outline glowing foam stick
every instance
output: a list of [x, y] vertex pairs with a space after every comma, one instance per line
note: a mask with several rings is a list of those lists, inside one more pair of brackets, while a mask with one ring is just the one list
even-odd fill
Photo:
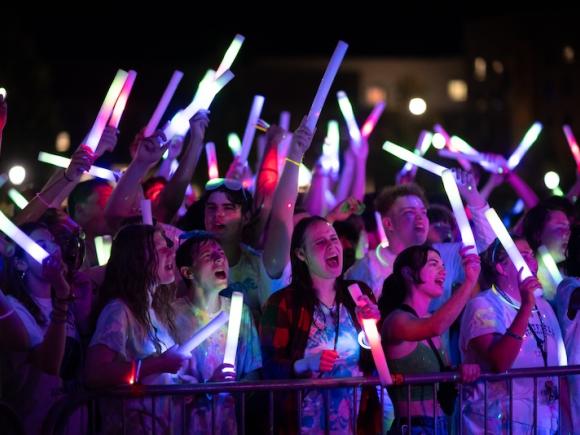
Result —
[[16, 226], [0, 211], [0, 230], [10, 238], [39, 263], [42, 264], [43, 260], [49, 256], [48, 252], [47, 252]]
[[380, 246], [383, 248], [389, 247], [389, 243], [385, 232], [380, 213], [376, 210], [374, 213], [377, 229], [380, 239]]
[[370, 114], [365, 121], [361, 129], [361, 133], [364, 138], [368, 138], [373, 131], [376, 125], [386, 106], [385, 102], [380, 102], [375, 105]]
[[5, 88], [1, 87], [0, 90], [0, 95], [4, 101], [6, 98], [7, 92]]
[[235, 59], [245, 39], [244, 35], [237, 34], [227, 50], [216, 72], [216, 78], [223, 74], [227, 70], [229, 70]]
[[343, 91], [338, 91], [337, 94], [338, 101], [341, 112], [342, 113], [348, 128], [350, 137], [353, 141], [355, 146], [359, 146], [361, 138], [361, 133], [355, 118], [352, 106], [345, 92]]
[[417, 155], [410, 151], [391, 142], [386, 141], [383, 146], [383, 150], [384, 150], [394, 155], [399, 158], [424, 169], [437, 175], [441, 176], [447, 168], [432, 162]]
[[233, 156], [237, 156], [240, 154], [241, 150], [241, 141], [239, 137], [236, 133], [230, 133], [227, 138], [228, 146], [232, 152]]
[[215, 146], [215, 143], [209, 142], [205, 144], [206, 157], [208, 166], [208, 173], [209, 179], [214, 179], [219, 177], [217, 158]]
[[149, 199], [144, 199], [142, 200], [141, 201], [141, 208], [142, 218], [143, 224], [148, 225], [153, 225], [151, 202]]
[[335, 175], [339, 173], [340, 167], [339, 153], [340, 139], [339, 126], [337, 121], [331, 120], [328, 123], [327, 135], [324, 142], [320, 162], [325, 172]]
[[479, 155], [479, 152], [476, 150], [464, 140], [456, 135], [450, 137], [450, 149], [454, 150], [454, 151], [459, 153], [475, 155]]
[[230, 364], [235, 367], [240, 327], [241, 323], [243, 304], [243, 293], [235, 291], [232, 295], [229, 316], [229, 321], [224, 358], [224, 364]]
[[108, 91], [94, 123], [87, 137], [85, 145], [89, 146], [93, 152], [95, 151], [99, 141], [110, 117], [120, 93], [126, 80], [128, 73], [122, 70], [118, 70], [116, 75]]
[[474, 237], [465, 210], [455, 178], [454, 173], [450, 170], [446, 170], [442, 175], [443, 184], [457, 222], [458, 227], [461, 234], [462, 242], [464, 246], [474, 246], [474, 253], [477, 254], [477, 250]]
[[283, 129], [287, 131], [289, 131], [290, 127], [290, 120], [291, 116], [289, 111], [284, 111], [280, 113], [279, 122], [279, 126]]
[[[447, 148], [451, 151], [458, 152], [454, 144], [451, 140], [449, 133], [439, 124], [434, 124], [434, 131], [442, 136], [445, 140], [445, 144]], [[463, 169], [467, 171], [471, 171], [471, 166], [467, 160], [462, 159], [458, 161]]]
[[146, 126], [144, 132], [145, 137], [151, 136], [157, 127], [167, 108], [183, 76], [183, 71], [175, 70], [165, 90], [154, 111], [152, 116]]
[[201, 92], [198, 98], [199, 100], [199, 109], [193, 110], [194, 105], [190, 105], [184, 111], [190, 118], [193, 117], [198, 110], [208, 110], [216, 95], [235, 77], [232, 72], [228, 70], [207, 85], [207, 93], [205, 90]]
[[[426, 153], [430, 146], [432, 142], [433, 134], [426, 130], [422, 130], [419, 136], [417, 143], [416, 142], [414, 153], [417, 155], [422, 156]], [[403, 170], [403, 174], [411, 171], [416, 171], [416, 166], [409, 162], [404, 165]]]
[[330, 90], [332, 84], [349, 45], [344, 42], [339, 41], [331, 58], [320, 84], [307, 117], [306, 126], [312, 133], [315, 128], [323, 106]]
[[544, 265], [550, 276], [554, 284], [555, 289], [563, 279], [562, 275], [554, 259], [550, 253], [546, 246], [542, 245], [537, 249], [540, 255], [540, 259]]
[[[518, 271], [522, 269], [521, 278], [523, 280], [533, 275], [531, 271], [508, 232], [506, 228], [500, 219], [496, 211], [492, 208], [491, 208], [485, 212], [485, 216], [494, 232], [503, 246], [510, 259]], [[536, 289], [535, 293], [537, 297], [542, 295], [542, 289]]]
[[178, 347], [178, 352], [184, 355], [189, 356], [193, 350], [222, 327], [227, 322], [229, 317], [226, 312], [221, 311], [218, 315], [204, 326], [198, 330], [184, 343]]
[[27, 206], [29, 202], [28, 201], [20, 192], [13, 188], [10, 188], [8, 192], [9, 197], [15, 204], [19, 209], [23, 209]]
[[240, 162], [245, 163], [247, 162], [248, 157], [252, 144], [255, 134], [255, 125], [256, 125], [262, 110], [264, 102], [264, 97], [260, 95], [256, 95], [253, 100], [252, 106], [250, 111], [242, 141], [242, 146], [239, 158], [240, 158]]
[[94, 240], [97, 257], [99, 266], [103, 266], [107, 264], [109, 260], [111, 252], [112, 240], [111, 236], [97, 236]]
[[443, 149], [438, 151], [438, 155], [442, 157], [457, 160], [465, 160], [477, 163], [479, 164], [487, 170], [491, 172], [499, 173], [503, 172], [502, 168], [490, 162], [486, 161], [484, 156], [480, 154], [465, 154], [447, 150]]
[[511, 171], [518, 165], [523, 157], [536, 140], [542, 130], [543, 126], [540, 122], [535, 122], [526, 133], [520, 143], [516, 149], [509, 158], [507, 162], [507, 165]]
[[569, 146], [577, 165], [578, 171], [580, 171], [580, 149], [574, 136], [571, 127], [568, 125], [563, 125], [563, 130], [567, 140]]
[[299, 188], [306, 188], [311, 185], [312, 178], [312, 174], [310, 170], [302, 163], [301, 163], [299, 168], [298, 183]]
[[[63, 168], [68, 168], [71, 159], [65, 157], [44, 152], [39, 152], [38, 157], [39, 161]], [[96, 166], [91, 166], [90, 170], [88, 171], [89, 175], [99, 178], [104, 179], [115, 182], [117, 179], [114, 172], [105, 168], [100, 167]]]
[[[388, 385], [392, 384], [392, 379], [387, 364], [381, 342], [381, 338], [377, 329], [376, 324], [374, 319], [363, 319], [362, 322], [364, 331], [370, 345], [373, 358], [376, 367], [378, 371], [381, 382], [384, 385]], [[352, 298], [357, 305], [361, 307], [362, 303], [359, 299], [362, 295], [362, 292], [357, 284], [351, 284], [348, 288]]]
[[109, 125], [117, 129], [120, 122], [121, 117], [123, 113], [128, 99], [135, 81], [137, 73], [133, 70], [129, 70], [128, 74], [120, 94], [116, 102], [110, 119], [108, 125]]

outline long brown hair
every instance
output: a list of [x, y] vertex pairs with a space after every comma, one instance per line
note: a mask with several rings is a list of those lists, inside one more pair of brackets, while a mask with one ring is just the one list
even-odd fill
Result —
[[153, 308], [158, 318], [169, 330], [173, 337], [177, 336], [174, 321], [174, 314], [171, 304], [175, 298], [175, 287], [171, 285], [164, 285], [158, 286], [157, 270], [159, 261], [155, 248], [154, 235], [160, 228], [148, 225], [138, 224], [126, 225], [118, 232], [113, 241], [110, 258], [106, 268], [104, 281], [100, 289], [97, 316], [107, 303], [116, 298], [122, 300], [129, 308], [149, 338], [153, 341], [157, 352], [161, 352], [162, 347], [151, 320], [148, 309], [149, 291], [152, 287], [157, 286], [152, 303]]

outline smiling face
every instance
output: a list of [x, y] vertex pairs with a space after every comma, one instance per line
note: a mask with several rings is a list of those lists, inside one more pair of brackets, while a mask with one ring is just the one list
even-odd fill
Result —
[[174, 252], [168, 245], [167, 239], [159, 229], [154, 234], [154, 238], [155, 250], [157, 253], [158, 260], [157, 275], [158, 284], [160, 285], [172, 283], [175, 279], [174, 270]]
[[322, 278], [336, 278], [340, 276], [342, 272], [343, 260], [343, 248], [334, 228], [330, 223], [323, 221], [315, 221], [305, 231], [303, 246], [296, 250], [296, 256], [307, 265], [310, 275]]
[[386, 216], [383, 217], [383, 224], [390, 240], [398, 240], [404, 248], [422, 244], [426, 241], [429, 228], [429, 222], [426, 208], [423, 202], [419, 197], [412, 195], [400, 196], [393, 204]]
[[419, 275], [422, 282], [421, 284], [415, 284], [416, 290], [426, 295], [430, 298], [435, 298], [441, 296], [443, 293], [443, 286], [445, 279], [446, 273], [444, 265], [438, 253], [430, 250], [427, 255], [427, 262], [422, 268]]
[[229, 265], [225, 253], [219, 243], [214, 240], [207, 240], [202, 242], [197, 252], [197, 257], [192, 259], [191, 275], [197, 285], [207, 291], [220, 291], [227, 287], [228, 283], [229, 269]]

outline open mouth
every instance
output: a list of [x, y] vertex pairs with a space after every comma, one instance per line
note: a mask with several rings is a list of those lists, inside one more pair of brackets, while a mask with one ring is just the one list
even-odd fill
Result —
[[168, 263], [165, 267], [166, 270], [169, 271], [173, 271], [174, 269], [173, 263]]
[[220, 280], [225, 280], [227, 277], [225, 271], [221, 270], [219, 270], [214, 273], [214, 275], [215, 277]]
[[445, 280], [443, 279], [445, 278], [439, 278], [435, 280], [435, 283], [440, 286], [443, 286]]
[[339, 266], [339, 259], [338, 255], [334, 255], [336, 256], [327, 257], [326, 262], [330, 267], [335, 268]]

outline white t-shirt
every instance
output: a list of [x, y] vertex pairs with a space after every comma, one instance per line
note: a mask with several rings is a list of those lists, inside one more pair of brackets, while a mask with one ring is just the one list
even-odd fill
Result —
[[[460, 333], [460, 349], [463, 363], [478, 363], [483, 371], [491, 371], [490, 365], [481, 360], [469, 344], [472, 339], [487, 334], [504, 334], [511, 325], [517, 313], [516, 309], [490, 289], [481, 293], [467, 304], [462, 319]], [[566, 358], [560, 329], [555, 315], [549, 304], [542, 298], [538, 298], [536, 304], [539, 311], [534, 310], [529, 320], [529, 325], [541, 340], [546, 339], [547, 345], [547, 366], [567, 365]], [[532, 379], [517, 378], [512, 381], [513, 406], [512, 427], [514, 433], [530, 433], [533, 428], [534, 383]], [[538, 423], [538, 434], [553, 434], [558, 428], [558, 405], [557, 394], [558, 380], [554, 377], [537, 379]], [[508, 389], [506, 381], [488, 383], [487, 393], [488, 429], [491, 433], [499, 433], [507, 431], [509, 412]], [[481, 433], [483, 429], [484, 403], [484, 384], [480, 382], [472, 386], [464, 386], [464, 403], [462, 412], [466, 433]], [[544, 361], [536, 340], [528, 327], [523, 339], [520, 351], [511, 368], [544, 367]]]
[[[580, 365], [580, 315], [578, 312], [573, 319], [569, 318], [567, 313], [570, 300], [574, 290], [580, 287], [580, 279], [575, 277], [567, 277], [558, 285], [555, 302], [556, 310], [562, 331], [568, 359], [570, 365]], [[571, 404], [571, 411], [573, 427], [580, 428], [580, 375], [568, 376]]]

